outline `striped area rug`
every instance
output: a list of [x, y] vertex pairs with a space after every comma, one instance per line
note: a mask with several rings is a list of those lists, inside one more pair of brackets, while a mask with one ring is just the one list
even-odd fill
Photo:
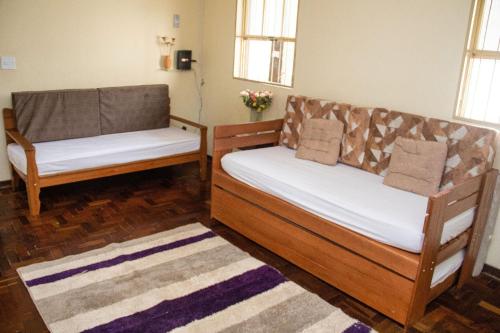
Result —
[[248, 255], [200, 224], [192, 224], [183, 227], [77, 255], [20, 268], [19, 273], [48, 328], [52, 332], [258, 332], [371, 332], [372, 329], [350, 317], [313, 294], [286, 279], [280, 272]]

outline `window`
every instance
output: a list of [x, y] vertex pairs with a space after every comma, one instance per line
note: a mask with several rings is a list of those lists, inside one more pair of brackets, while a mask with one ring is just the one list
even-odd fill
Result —
[[500, 0], [475, 0], [473, 16], [467, 49], [465, 57], [464, 67], [457, 109], [457, 116], [462, 119], [484, 122], [496, 124], [500, 124]]
[[298, 0], [238, 0], [237, 5], [234, 69], [234, 77], [244, 79], [287, 86], [292, 86], [294, 63], [298, 4]]

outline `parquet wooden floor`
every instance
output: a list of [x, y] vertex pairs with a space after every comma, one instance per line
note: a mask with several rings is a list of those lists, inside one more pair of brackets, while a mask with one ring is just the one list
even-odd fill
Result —
[[[33, 221], [26, 217], [26, 200], [24, 191], [14, 193], [7, 187], [0, 189], [0, 332], [46, 332], [46, 328], [16, 272], [17, 267], [79, 253], [101, 247], [112, 242], [121, 242], [198, 221], [203, 223], [225, 238], [257, 258], [281, 270], [287, 277], [320, 296], [332, 304], [341, 308], [347, 313], [371, 325], [381, 332], [402, 332], [401, 327], [389, 319], [248, 240], [219, 223], [209, 221], [209, 183], [200, 183], [195, 165], [186, 165], [49, 188], [42, 190], [42, 217]], [[416, 332], [500, 332], [500, 279], [497, 271], [489, 269], [461, 290], [452, 289], [429, 305], [427, 314], [411, 331]]]

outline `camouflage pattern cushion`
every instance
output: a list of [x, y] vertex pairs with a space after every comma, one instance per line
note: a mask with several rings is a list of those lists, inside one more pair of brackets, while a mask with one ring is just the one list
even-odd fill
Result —
[[297, 149], [300, 136], [302, 129], [302, 123], [304, 119], [311, 119], [320, 118], [341, 121], [344, 125], [344, 135], [342, 139], [342, 145], [340, 159], [341, 162], [357, 167], [361, 167], [364, 158], [365, 150], [365, 144], [368, 137], [371, 109], [359, 108], [354, 108], [349, 104], [335, 102], [317, 99], [312, 99], [301, 96], [289, 96], [287, 102], [287, 108], [285, 116], [283, 128], [280, 139], [280, 144], [287, 146], [288, 148]]
[[495, 144], [497, 132], [493, 130], [430, 118], [426, 118], [423, 128], [422, 135], [422, 140], [433, 141], [446, 142], [448, 146], [448, 151], [444, 174], [441, 183], [441, 190], [446, 189], [459, 184], [468, 179], [481, 174], [491, 169], [495, 155]]
[[370, 128], [370, 134], [366, 144], [365, 157], [362, 167], [365, 170], [382, 176], [386, 176], [392, 152], [397, 137], [416, 139], [421, 139], [424, 118], [404, 113], [378, 108], [373, 111]]
[[302, 96], [289, 96], [287, 102], [287, 108], [280, 140], [281, 144], [293, 149], [297, 149], [302, 127], [303, 119], [319, 118], [339, 120], [344, 123], [344, 135], [342, 141], [340, 161], [345, 163], [385, 177], [387, 173], [396, 138], [400, 137], [419, 140], [445, 142], [448, 147], [446, 164], [440, 187], [440, 191], [459, 184], [465, 180], [483, 173], [491, 168], [495, 155], [495, 149], [496, 131], [473, 126], [456, 123], [380, 108], [362, 108], [335, 102], [309, 98]]

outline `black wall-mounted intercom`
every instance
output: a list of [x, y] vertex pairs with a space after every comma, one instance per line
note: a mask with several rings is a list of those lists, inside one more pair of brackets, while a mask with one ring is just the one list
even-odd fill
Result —
[[177, 53], [176, 68], [179, 70], [191, 70], [191, 63], [197, 61], [192, 59], [192, 51], [190, 50], [178, 50]]

